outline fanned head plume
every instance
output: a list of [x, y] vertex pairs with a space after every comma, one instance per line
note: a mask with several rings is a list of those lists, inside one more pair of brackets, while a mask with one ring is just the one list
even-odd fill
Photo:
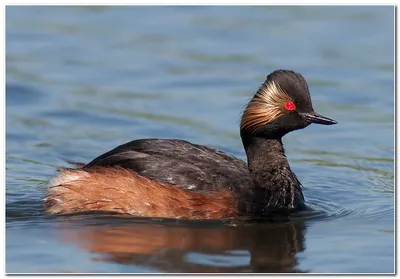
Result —
[[273, 81], [268, 82], [268, 79], [259, 89], [248, 105], [244, 111], [241, 122], [240, 129], [249, 129], [255, 131], [263, 127], [287, 111], [286, 105], [289, 104], [294, 105], [292, 98], [277, 84]]

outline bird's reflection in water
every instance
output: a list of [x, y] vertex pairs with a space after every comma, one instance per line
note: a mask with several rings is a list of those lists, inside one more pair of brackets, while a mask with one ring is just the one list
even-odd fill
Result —
[[63, 224], [62, 237], [64, 241], [72, 242], [84, 249], [96, 254], [94, 261], [113, 262], [123, 264], [133, 264], [158, 270], [162, 272], [209, 272], [213, 273], [224, 272], [228, 273], [243, 272], [302, 272], [297, 269], [297, 253], [304, 250], [304, 240], [305, 226], [302, 221], [295, 222], [244, 224], [233, 226], [210, 226], [199, 223], [188, 226], [154, 223], [128, 223], [113, 225], [99, 225], [69, 226], [67, 222]]

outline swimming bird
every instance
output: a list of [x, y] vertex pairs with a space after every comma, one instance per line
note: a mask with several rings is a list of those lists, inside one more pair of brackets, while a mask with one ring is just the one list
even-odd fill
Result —
[[58, 175], [50, 181], [44, 202], [45, 210], [51, 214], [103, 211], [142, 217], [178, 218], [183, 219], [217, 219], [244, 216], [262, 216], [270, 214], [289, 214], [306, 208], [301, 184], [291, 169], [285, 154], [282, 139], [289, 132], [304, 128], [313, 123], [327, 125], [337, 124], [335, 120], [322, 116], [314, 111], [307, 82], [302, 75], [290, 70], [277, 70], [269, 74], [245, 108], [240, 123], [240, 134], [247, 158], [247, 164], [242, 160], [214, 148], [196, 144], [177, 139], [137, 139], [119, 146], [101, 155], [84, 165], [74, 168], [60, 169]]

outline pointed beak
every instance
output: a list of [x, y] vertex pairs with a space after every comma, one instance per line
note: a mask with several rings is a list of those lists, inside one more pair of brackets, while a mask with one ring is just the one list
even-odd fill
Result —
[[327, 125], [330, 125], [337, 124], [337, 121], [334, 120], [323, 116], [315, 112], [310, 112], [308, 113], [299, 113], [303, 118], [312, 123]]

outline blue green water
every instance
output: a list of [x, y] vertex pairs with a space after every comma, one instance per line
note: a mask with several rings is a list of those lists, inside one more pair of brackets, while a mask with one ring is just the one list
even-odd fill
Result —
[[[394, 273], [394, 7], [389, 7], [88, 7], [6, 7], [6, 272], [23, 272], [130, 272], [357, 272]], [[235, 225], [216, 222], [180, 222], [152, 219], [119, 218], [110, 216], [87, 216], [53, 217], [42, 214], [40, 199], [44, 196], [46, 183], [55, 174], [58, 167], [67, 166], [66, 160], [86, 162], [120, 144], [141, 137], [178, 138], [215, 147], [245, 159], [238, 131], [240, 112], [268, 73], [278, 68], [293, 69], [303, 74], [308, 81], [315, 110], [338, 121], [334, 126], [313, 125], [285, 136], [284, 143], [291, 166], [302, 183], [307, 203], [317, 213], [309, 216], [295, 216], [288, 222], [266, 222]]]

